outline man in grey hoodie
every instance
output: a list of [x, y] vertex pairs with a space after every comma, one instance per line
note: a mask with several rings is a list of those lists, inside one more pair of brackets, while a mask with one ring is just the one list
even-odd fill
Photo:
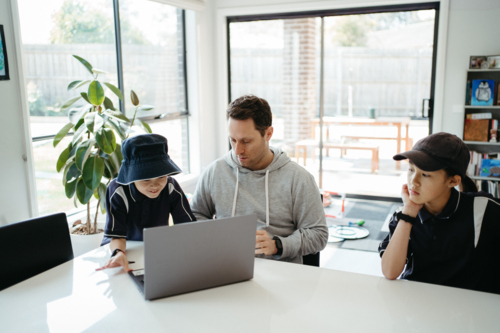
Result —
[[252, 95], [239, 97], [228, 106], [227, 114], [229, 134], [232, 149], [226, 155], [209, 165], [203, 173], [191, 202], [192, 211], [198, 220], [256, 214], [258, 219], [258, 226], [255, 255], [259, 257], [298, 263], [302, 263], [302, 256], [319, 252], [326, 246], [328, 235], [324, 211], [320, 198], [320, 193], [312, 175], [289, 158], [281, 149], [268, 146], [273, 133], [272, 115], [268, 102]]

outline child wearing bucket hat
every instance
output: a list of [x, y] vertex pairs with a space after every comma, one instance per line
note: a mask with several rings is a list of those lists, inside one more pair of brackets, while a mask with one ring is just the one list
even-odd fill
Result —
[[180, 168], [169, 158], [167, 139], [159, 134], [145, 134], [126, 139], [122, 144], [123, 161], [117, 178], [111, 181], [106, 191], [106, 204], [107, 214], [103, 240], [101, 245], [109, 243], [112, 253], [110, 261], [98, 270], [113, 267], [123, 266], [126, 271], [130, 270], [125, 254], [126, 240], [143, 240], [143, 229], [148, 228], [168, 225], [170, 213], [175, 224], [196, 221], [186, 197], [177, 182], [169, 176], [181, 173]]
[[465, 185], [463, 193], [454, 189], [468, 178], [466, 173], [470, 158], [470, 153], [463, 141], [455, 135], [442, 132], [430, 135], [416, 143], [412, 150], [394, 156], [395, 160], [409, 159], [407, 182], [402, 188], [403, 208], [394, 213], [389, 225], [390, 233], [379, 246], [379, 252], [382, 259], [382, 270], [385, 277], [391, 279], [401, 278], [416, 281], [469, 289], [500, 294], [500, 285], [497, 280], [500, 272], [497, 256], [500, 233], [500, 201], [483, 192], [468, 192]]

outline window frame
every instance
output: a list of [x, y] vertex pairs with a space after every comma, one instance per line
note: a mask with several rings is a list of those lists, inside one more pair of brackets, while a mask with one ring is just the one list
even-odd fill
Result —
[[[187, 173], [191, 172], [190, 144], [189, 125], [189, 118], [192, 114], [189, 112], [188, 97], [187, 59], [186, 40], [186, 10], [179, 7], [171, 6], [181, 11], [180, 17], [182, 21], [180, 25], [182, 30], [182, 64], [184, 83], [184, 101], [185, 109], [172, 113], [164, 113], [159, 115], [138, 117], [136, 118], [148, 123], [185, 119], [188, 131], [187, 135], [188, 157], [188, 164], [186, 168]], [[114, 24], [117, 70], [118, 88], [124, 96], [124, 76], [122, 62], [122, 48], [120, 24], [119, 5], [119, 0], [113, 0], [113, 16]], [[40, 136], [30, 136], [31, 145], [36, 142], [53, 140], [58, 133]], [[86, 209], [83, 205], [81, 208], [75, 209], [68, 212], [68, 216], [74, 216]], [[125, 100], [119, 100], [119, 104], [120, 112], [125, 113]], [[36, 193], [33, 198], [36, 203], [34, 209], [36, 209], [38, 216], [38, 199]], [[29, 111], [28, 107], [27, 112], [28, 126], [31, 126]], [[35, 170], [33, 165], [33, 180], [36, 184]], [[73, 136], [74, 132], [70, 132], [64, 137]], [[91, 203], [91, 208], [95, 208], [96, 203]]]
[[[184, 80], [184, 101], [186, 108], [174, 113], [164, 113], [159, 115], [138, 117], [136, 118], [148, 123], [152, 121], [156, 121], [160, 120], [165, 121], [181, 119], [185, 118], [189, 125], [189, 116], [191, 115], [189, 111], [188, 100], [187, 61], [186, 60], [187, 56], [186, 49], [186, 29], [185, 10], [181, 8], [176, 7], [183, 12], [181, 16], [182, 20], [181, 24], [183, 41], [182, 46], [182, 64]], [[122, 49], [120, 23], [119, 8], [119, 0], [113, 0], [113, 14], [115, 33], [115, 42], [116, 52], [117, 70], [118, 88], [125, 97], [123, 78], [124, 76], [122, 62]], [[31, 137], [31, 142], [35, 142], [49, 140], [54, 138], [58, 134], [56, 133], [48, 135]], [[125, 113], [125, 100], [119, 100], [120, 112]], [[71, 132], [65, 136], [71, 136], [75, 133]]]

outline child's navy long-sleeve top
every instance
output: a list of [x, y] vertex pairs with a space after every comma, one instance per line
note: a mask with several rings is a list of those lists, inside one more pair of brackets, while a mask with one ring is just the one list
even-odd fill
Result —
[[129, 240], [143, 241], [143, 229], [146, 228], [168, 225], [169, 215], [170, 213], [175, 224], [196, 221], [196, 219], [192, 213], [188, 202], [182, 190], [174, 178], [169, 177], [165, 187], [157, 198], [151, 199], [139, 192], [133, 183], [126, 185], [122, 185], [116, 182], [116, 179], [112, 180], [109, 185], [106, 192], [106, 206], [107, 214], [103, 240], [101, 246], [110, 242], [112, 238], [125, 238]]
[[[407, 262], [401, 278], [410, 280], [496, 293], [500, 293], [500, 285], [498, 281], [500, 273], [499, 245], [500, 233], [500, 199], [494, 199], [488, 194], [484, 192], [474, 193], [463, 193], [452, 189], [451, 196], [443, 211], [435, 216], [422, 209], [418, 214], [416, 223], [412, 226], [407, 253]], [[380, 256], [382, 257], [398, 224], [395, 212], [389, 224], [390, 233], [379, 247]]]

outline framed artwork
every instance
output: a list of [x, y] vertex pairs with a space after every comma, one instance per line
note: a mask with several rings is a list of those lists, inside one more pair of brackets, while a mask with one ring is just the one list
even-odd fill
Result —
[[3, 27], [3, 25], [0, 25], [0, 80], [10, 80], [9, 73], [7, 55], [6, 45]]
[[489, 68], [489, 64], [486, 56], [471, 56], [470, 59], [470, 63], [469, 68], [472, 69], [487, 69]]
[[495, 55], [497, 56], [489, 56], [487, 57], [490, 69], [500, 69], [500, 55]]
[[476, 106], [493, 106], [494, 88], [495, 84], [494, 80], [484, 79], [486, 80], [482, 80], [472, 80], [472, 88], [471, 105]]

